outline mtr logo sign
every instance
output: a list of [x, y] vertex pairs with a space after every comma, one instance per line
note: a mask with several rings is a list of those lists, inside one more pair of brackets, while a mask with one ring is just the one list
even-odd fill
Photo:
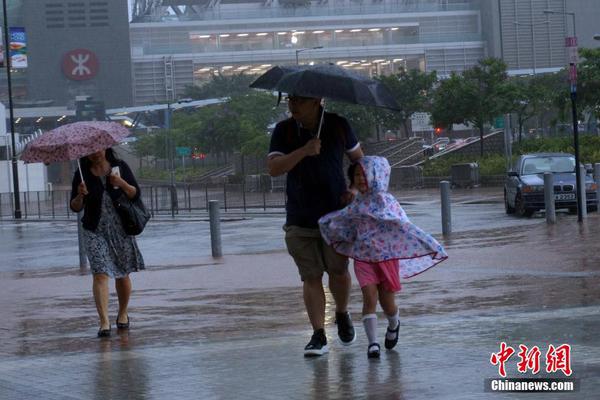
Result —
[[76, 49], [64, 54], [62, 62], [62, 70], [66, 77], [72, 80], [80, 81], [92, 79], [98, 74], [99, 68], [99, 62], [97, 57], [92, 51], [85, 49]]

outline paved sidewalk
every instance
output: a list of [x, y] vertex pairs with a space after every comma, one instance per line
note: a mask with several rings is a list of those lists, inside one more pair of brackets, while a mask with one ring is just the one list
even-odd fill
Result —
[[[295, 267], [285, 251], [273, 251], [260, 254], [230, 254], [219, 260], [199, 256], [193, 266], [162, 265], [134, 275], [134, 292], [131, 302], [132, 331], [103, 340], [95, 339], [96, 323], [89, 272], [62, 268], [0, 271], [0, 320], [0, 399], [338, 399], [361, 398], [386, 399], [469, 399], [494, 398], [595, 399], [600, 388], [600, 257], [597, 243], [600, 236], [600, 217], [595, 213], [580, 227], [573, 216], [561, 215], [555, 227], [530, 219], [527, 224], [458, 232], [445, 242], [451, 259], [432, 270], [404, 283], [402, 292], [398, 296], [402, 321], [400, 343], [395, 351], [384, 351], [380, 360], [367, 360], [366, 342], [360, 322], [361, 295], [355, 283], [350, 306], [360, 338], [349, 348], [337, 344], [331, 297], [328, 291], [327, 331], [332, 347], [330, 354], [318, 359], [303, 359], [302, 350], [310, 335]], [[501, 340], [518, 349], [518, 344], [537, 345], [544, 351], [551, 344], [570, 343], [573, 377], [581, 380], [579, 394], [492, 394], [483, 392], [484, 378], [498, 378], [498, 367], [489, 363], [490, 354], [498, 351]], [[515, 355], [506, 366], [509, 377], [518, 377]], [[239, 232], [240, 237], [261, 235], [257, 227]], [[117, 307], [114, 294], [110, 301], [113, 321]], [[384, 334], [385, 324], [380, 317], [380, 337]], [[190, 237], [181, 235], [178, 240], [189, 243]], [[168, 247], [154, 250], [168, 252]]]

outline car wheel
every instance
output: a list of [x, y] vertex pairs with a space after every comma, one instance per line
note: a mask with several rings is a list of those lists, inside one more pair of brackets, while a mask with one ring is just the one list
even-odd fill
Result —
[[515, 211], [518, 216], [525, 217], [531, 217], [533, 214], [533, 210], [528, 210], [525, 206], [524, 200], [523, 199], [520, 193], [518, 193], [515, 199]]
[[504, 193], [504, 200], [505, 210], [506, 214], [514, 214], [515, 212], [515, 208], [510, 206], [508, 200], [506, 190]]

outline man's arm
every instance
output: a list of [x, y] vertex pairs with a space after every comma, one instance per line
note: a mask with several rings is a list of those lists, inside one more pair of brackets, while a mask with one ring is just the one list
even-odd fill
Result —
[[275, 154], [270, 156], [267, 161], [269, 176], [276, 177], [288, 172], [292, 169], [303, 159], [308, 156], [318, 155], [320, 153], [321, 141], [317, 137], [308, 141], [304, 146], [299, 148], [288, 154], [283, 155], [281, 154]]
[[355, 162], [364, 156], [362, 149], [359, 144], [356, 148], [351, 150], [352, 151], [347, 152], [347, 154], [351, 162]]

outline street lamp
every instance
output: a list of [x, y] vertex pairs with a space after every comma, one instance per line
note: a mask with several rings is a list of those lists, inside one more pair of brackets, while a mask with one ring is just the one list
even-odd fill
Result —
[[14, 204], [15, 202], [14, 215], [15, 219], [21, 219], [22, 216], [20, 206], [19, 180], [18, 175], [18, 163], [16, 155], [15, 126], [12, 93], [11, 67], [10, 58], [10, 46], [7, 11], [7, 4], [6, 0], [3, 0], [3, 15], [4, 47], [4, 56], [7, 73], [8, 96], [11, 134], [11, 160], [12, 168]]
[[170, 176], [171, 207], [171, 214], [173, 219], [175, 215], [175, 210], [177, 207], [177, 196], [175, 184], [175, 178], [173, 149], [173, 141], [170, 134], [172, 114], [173, 110], [171, 106], [174, 104], [190, 103], [194, 100], [190, 98], [183, 98], [185, 99], [180, 99], [174, 102], [167, 102], [167, 107], [165, 117], [165, 126], [166, 130], [165, 139], [165, 150], [167, 154], [169, 164]]
[[324, 47], [322, 46], [317, 46], [315, 47], [307, 48], [303, 48], [295, 50], [296, 61], [296, 65], [300, 64], [299, 63], [299, 53], [310, 50], [322, 49]]
[[[576, 194], [577, 204], [578, 222], [583, 222], [583, 211], [587, 204], [583, 204], [583, 196], [585, 188], [585, 180], [582, 181], [580, 163], [579, 138], [578, 127], [577, 104], [577, 84], [576, 79], [577, 75], [576, 66], [576, 61], [570, 58], [569, 62], [570, 66], [570, 77], [571, 81], [570, 86], [570, 93], [572, 108], [573, 131], [576, 171]], [[572, 17], [573, 33], [573, 43], [567, 42], [572, 48], [577, 46], [576, 42], [577, 38], [576, 31], [576, 21], [574, 12], [565, 12], [550, 10], [543, 10], [544, 14], [549, 14], [568, 15]]]

